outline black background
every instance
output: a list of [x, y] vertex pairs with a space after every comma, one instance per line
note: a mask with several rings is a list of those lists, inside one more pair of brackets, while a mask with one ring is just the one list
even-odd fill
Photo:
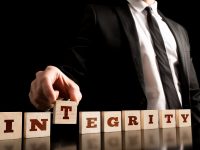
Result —
[[[24, 108], [25, 104], [29, 102], [28, 95], [31, 81], [34, 79], [36, 71], [44, 69], [48, 65], [56, 65], [64, 63], [67, 53], [67, 48], [76, 34], [84, 7], [90, 0], [68, 0], [60, 2], [51, 1], [41, 2], [37, 1], [25, 2], [10, 2], [3, 5], [3, 10], [1, 24], [1, 40], [1, 72], [0, 78], [1, 80], [0, 111], [14, 111], [27, 110]], [[200, 66], [198, 58], [199, 30], [198, 15], [196, 7], [194, 2], [191, 3], [186, 1], [178, 0], [159, 0], [158, 8], [162, 11], [164, 15], [176, 21], [184, 26], [188, 32], [190, 40], [193, 60], [194, 65], [196, 69], [199, 80], [200, 78]]]

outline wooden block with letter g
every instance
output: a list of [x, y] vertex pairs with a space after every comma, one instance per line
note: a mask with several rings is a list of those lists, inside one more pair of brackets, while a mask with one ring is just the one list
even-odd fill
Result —
[[62, 100], [57, 100], [55, 106], [54, 105], [53, 116], [53, 123], [56, 124], [76, 124], [77, 122], [77, 103], [73, 101], [67, 100], [68, 101]]
[[102, 132], [110, 132], [121, 131], [122, 127], [121, 126], [121, 111], [105, 111], [101, 112], [102, 114]]
[[22, 112], [0, 112], [0, 140], [13, 139], [17, 139], [22, 137]]

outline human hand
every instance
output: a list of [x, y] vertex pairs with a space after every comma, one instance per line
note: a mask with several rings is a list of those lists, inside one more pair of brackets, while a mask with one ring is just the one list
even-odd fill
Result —
[[38, 109], [44, 111], [49, 109], [53, 107], [57, 99], [61, 98], [68, 99], [75, 101], [76, 101], [78, 104], [82, 97], [82, 95], [78, 85], [64, 74], [61, 70], [54, 66], [47, 66], [45, 70], [43, 71], [38, 71], [36, 74], [36, 78], [32, 81], [30, 89], [29, 96], [31, 103]]

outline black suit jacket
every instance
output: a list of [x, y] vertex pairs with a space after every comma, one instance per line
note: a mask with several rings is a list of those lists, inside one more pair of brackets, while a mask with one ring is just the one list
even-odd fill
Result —
[[[69, 57], [66, 58], [68, 61], [66, 65], [61, 68], [66, 74], [79, 84], [81, 91], [83, 94], [83, 98], [79, 106], [79, 110], [112, 110], [135, 109], [143, 110], [147, 108], [147, 100], [144, 91], [144, 83], [140, 52], [139, 42], [135, 24], [129, 9], [127, 3], [117, 5], [89, 5], [86, 10], [79, 34], [74, 45], [70, 50]], [[190, 56], [190, 48], [187, 34], [184, 28], [175, 22], [167, 18], [161, 14], [161, 15], [168, 25], [172, 32], [176, 40], [178, 49], [179, 63], [176, 67], [177, 67], [183, 101], [183, 108], [193, 108], [196, 112], [195, 116], [198, 118], [196, 114], [199, 114], [200, 110], [200, 104], [199, 87], [193, 65]]]

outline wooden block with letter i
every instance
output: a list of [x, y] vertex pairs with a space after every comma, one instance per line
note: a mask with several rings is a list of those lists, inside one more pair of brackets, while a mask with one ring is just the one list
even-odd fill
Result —
[[178, 127], [182, 127], [191, 126], [191, 110], [189, 109], [180, 109], [176, 110], [176, 126]]
[[176, 127], [176, 121], [175, 110], [169, 109], [171, 110], [159, 110], [159, 124], [160, 128], [169, 128]]
[[53, 123], [56, 124], [76, 124], [77, 122], [77, 102], [66, 100], [68, 101], [62, 100], [57, 100], [55, 105], [54, 108], [53, 113], [54, 111], [53, 116]]
[[141, 129], [154, 129], [158, 128], [158, 110], [142, 110], [141, 113]]
[[122, 127], [121, 126], [121, 111], [105, 111], [101, 112], [102, 114], [102, 131], [105, 132], [110, 132], [121, 131]]
[[24, 114], [24, 137], [26, 138], [41, 137], [50, 136], [50, 130], [51, 116], [51, 112], [27, 112], [25, 113]]
[[101, 122], [100, 113], [99, 111], [96, 111], [92, 112], [79, 112], [79, 132], [80, 134], [91, 133], [100, 133], [101, 129], [101, 124], [100, 124]]
[[21, 138], [22, 136], [22, 112], [0, 112], [0, 140], [15, 139]]

